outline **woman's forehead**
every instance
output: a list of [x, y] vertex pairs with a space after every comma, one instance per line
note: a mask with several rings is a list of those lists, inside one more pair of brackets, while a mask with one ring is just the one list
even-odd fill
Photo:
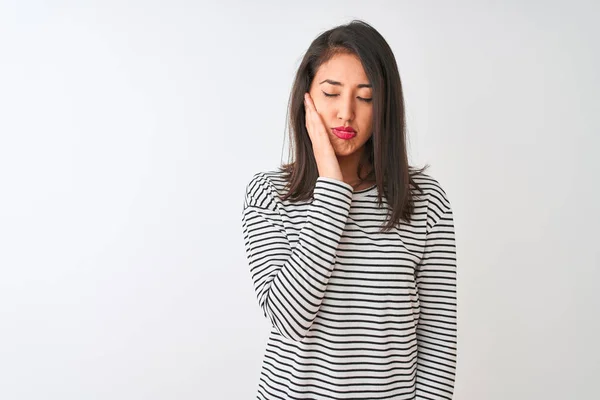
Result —
[[367, 77], [361, 62], [355, 55], [347, 54], [339, 54], [334, 56], [320, 66], [315, 76], [318, 84], [327, 83], [339, 86], [352, 86], [369, 87], [370, 83]]

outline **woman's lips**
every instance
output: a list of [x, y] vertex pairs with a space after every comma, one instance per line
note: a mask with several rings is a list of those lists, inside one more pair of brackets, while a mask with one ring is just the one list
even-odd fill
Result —
[[356, 132], [352, 131], [344, 131], [333, 128], [332, 130], [333, 132], [338, 138], [346, 140], [350, 139], [356, 136]]

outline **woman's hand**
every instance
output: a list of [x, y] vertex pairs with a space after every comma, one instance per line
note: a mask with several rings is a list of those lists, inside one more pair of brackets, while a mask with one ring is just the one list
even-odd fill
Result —
[[335, 152], [329, 138], [328, 129], [325, 125], [312, 100], [309, 93], [305, 93], [304, 102], [306, 114], [305, 118], [306, 122], [306, 126], [312, 145], [314, 154], [319, 172], [319, 176], [328, 177], [342, 181], [343, 178]]

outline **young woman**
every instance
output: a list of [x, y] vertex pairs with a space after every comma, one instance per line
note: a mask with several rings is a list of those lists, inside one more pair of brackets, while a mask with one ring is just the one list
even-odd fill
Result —
[[290, 128], [294, 159], [275, 170], [256, 173], [246, 187], [242, 221], [246, 253], [259, 304], [272, 326], [264, 356], [257, 395], [259, 399], [452, 399], [456, 361], [456, 262], [453, 217], [448, 197], [438, 182], [422, 170], [409, 167], [405, 139], [405, 111], [400, 77], [393, 53], [383, 37], [368, 23], [356, 21], [329, 30], [314, 39], [298, 69], [291, 95]]

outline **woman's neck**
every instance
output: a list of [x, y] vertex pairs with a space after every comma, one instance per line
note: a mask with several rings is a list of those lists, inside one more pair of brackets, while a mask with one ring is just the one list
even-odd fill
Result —
[[349, 184], [354, 187], [354, 190], [359, 190], [370, 187], [375, 183], [374, 180], [365, 180], [365, 178], [372, 168], [372, 166], [367, 164], [363, 164], [362, 173], [361, 177], [358, 176], [358, 165], [362, 154], [358, 151], [350, 155], [342, 157], [338, 157], [338, 159], [344, 182]]

